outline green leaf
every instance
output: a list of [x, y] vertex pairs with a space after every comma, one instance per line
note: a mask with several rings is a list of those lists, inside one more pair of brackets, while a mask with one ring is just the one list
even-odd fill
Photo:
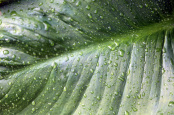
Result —
[[110, 0], [106, 1], [102, 0], [87, 0], [83, 1], [71, 0], [22, 0], [19, 2], [15, 2], [1, 7], [0, 28], [0, 114], [5, 115], [17, 114], [26, 115], [34, 114], [39, 115], [68, 115], [72, 114], [76, 115], [80, 114], [85, 115], [143, 115], [141, 114], [149, 115], [174, 114], [174, 35], [173, 1], [167, 0], [158, 1], [154, 0], [149, 1], [123, 0]]

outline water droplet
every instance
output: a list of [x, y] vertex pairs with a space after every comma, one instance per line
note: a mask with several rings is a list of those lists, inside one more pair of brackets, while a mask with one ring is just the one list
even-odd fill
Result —
[[143, 6], [141, 5], [138, 6], [141, 8], [143, 8]]
[[9, 51], [8, 50], [4, 50], [3, 53], [5, 55], [9, 54]]
[[80, 5], [80, 1], [79, 0], [76, 4], [76, 6], [79, 6]]
[[100, 96], [97, 96], [97, 100], [100, 100], [101, 99]]
[[91, 94], [94, 94], [94, 91], [91, 91]]
[[90, 69], [90, 72], [93, 73], [94, 72], [93, 69]]
[[96, 9], [94, 12], [95, 14], [99, 12], [97, 11]]
[[111, 30], [111, 27], [109, 25], [108, 29]]
[[12, 58], [15, 59], [16, 57], [16, 55], [12, 55]]
[[120, 56], [123, 57], [125, 52], [123, 51], [125, 50], [120, 50], [119, 53]]
[[9, 82], [8, 85], [11, 85], [12, 83], [13, 82]]
[[66, 91], [67, 90], [65, 86], [63, 90], [64, 91]]
[[53, 46], [54, 46], [54, 42], [51, 40], [49, 40], [50, 45]]
[[88, 95], [84, 94], [84, 98], [88, 97], [86, 96]]
[[87, 10], [90, 10], [90, 6], [88, 4], [86, 7]]
[[35, 101], [32, 101], [32, 105], [35, 105]]
[[123, 16], [123, 13], [120, 13], [120, 16]]
[[50, 0], [50, 3], [53, 3], [54, 1], [55, 0]]
[[136, 96], [139, 98], [137, 99], [141, 99], [141, 95]]
[[8, 94], [7, 95], [6, 93], [5, 98], [8, 98]]
[[127, 98], [130, 98], [130, 95], [127, 95]]
[[170, 101], [168, 105], [170, 107], [174, 107], [174, 101]]
[[35, 108], [32, 108], [32, 112], [36, 111], [35, 110]]
[[88, 17], [91, 18], [92, 18], [92, 16], [89, 12]]
[[103, 16], [100, 16], [101, 19], [103, 19]]
[[19, 89], [19, 93], [20, 92], [23, 90]]
[[43, 2], [39, 3], [39, 6], [42, 6], [43, 4]]
[[124, 115], [129, 115], [129, 112], [127, 111], [125, 111]]
[[148, 4], [145, 4], [146, 7], [148, 7]]
[[10, 15], [12, 16], [16, 16], [17, 14], [17, 12], [15, 11], [11, 11]]
[[132, 109], [134, 112], [138, 111], [138, 109], [134, 107], [132, 107]]

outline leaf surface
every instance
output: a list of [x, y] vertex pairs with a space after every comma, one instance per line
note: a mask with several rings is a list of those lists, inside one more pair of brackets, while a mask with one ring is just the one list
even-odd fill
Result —
[[1, 76], [0, 85], [1, 90], [0, 97], [0, 112], [2, 115], [11, 114], [27, 115], [34, 114], [39, 115], [48, 114], [53, 115], [57, 114], [62, 115], [79, 114], [86, 115], [90, 114], [95, 115], [112, 115], [116, 114], [120, 115], [161, 114], [174, 114], [174, 57], [174, 26], [172, 1], [167, 0], [159, 1], [129, 1], [125, 0], [119, 1], [101, 1], [85, 0], [87, 1], [38, 0], [29, 1], [21, 0], [21, 2], [16, 2], [1, 7], [2, 16], [0, 22], [0, 59], [0, 72]]

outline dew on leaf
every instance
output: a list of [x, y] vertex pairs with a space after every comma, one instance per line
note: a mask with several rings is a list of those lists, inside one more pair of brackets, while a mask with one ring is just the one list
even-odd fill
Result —
[[5, 55], [9, 54], [9, 51], [8, 50], [4, 50], [3, 53]]
[[100, 19], [103, 19], [103, 16], [100, 16]]
[[7, 95], [6, 93], [5, 98], [8, 98], [8, 94]]
[[80, 1], [79, 0], [76, 4], [76, 6], [79, 6], [80, 5]]
[[15, 11], [11, 11], [10, 15], [12, 16], [16, 16], [17, 14], [17, 12]]
[[130, 112], [126, 111], [125, 110], [124, 115], [129, 115], [129, 113]]
[[54, 1], [55, 0], [50, 0], [50, 3], [53, 3]]
[[88, 97], [86, 96], [88, 95], [84, 94], [84, 98]]
[[90, 69], [90, 72], [93, 73], [94, 72], [93, 69]]
[[138, 6], [141, 8], [143, 8], [143, 6], [141, 5]]
[[138, 111], [138, 109], [134, 107], [132, 107], [132, 109], [134, 112]]
[[32, 105], [35, 105], [35, 101], [32, 101]]
[[88, 4], [86, 7], [87, 10], [90, 10], [90, 6]]
[[97, 96], [97, 100], [100, 100], [101, 99], [100, 96]]
[[39, 6], [42, 6], [43, 4], [43, 2], [39, 3]]
[[8, 85], [11, 85], [12, 83], [13, 82], [9, 82]]
[[146, 7], [148, 7], [148, 4], [145, 4]]
[[67, 89], [68, 88], [64, 87], [63, 91], [66, 91]]
[[89, 12], [88, 17], [91, 18], [92, 18], [92, 16]]
[[35, 110], [35, 108], [32, 108], [32, 112], [36, 111]]
[[170, 107], [174, 107], [174, 101], [170, 101], [168, 105]]
[[93, 12], [96, 14], [99, 12], [96, 10]]

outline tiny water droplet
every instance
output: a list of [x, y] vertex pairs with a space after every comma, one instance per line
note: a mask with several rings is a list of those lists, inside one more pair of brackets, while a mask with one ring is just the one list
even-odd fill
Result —
[[17, 14], [17, 12], [15, 11], [11, 11], [10, 15], [12, 16], [16, 16]]
[[168, 105], [170, 107], [174, 107], [174, 101], [170, 101]]
[[54, 46], [54, 42], [51, 40], [49, 40], [50, 45], [53, 46]]
[[132, 109], [134, 112], [138, 111], [138, 109], [134, 107], [132, 107]]
[[84, 98], [88, 97], [86, 96], [88, 95], [84, 94]]
[[148, 7], [148, 4], [145, 4], [146, 7]]
[[64, 91], [66, 91], [67, 90], [65, 86], [63, 90]]
[[13, 82], [9, 82], [8, 85], [11, 85], [12, 83]]
[[16, 55], [12, 55], [12, 58], [15, 59], [16, 57]]
[[90, 10], [90, 6], [88, 4], [86, 7], [87, 10]]
[[143, 6], [141, 5], [138, 6], [141, 8], [143, 8]]
[[120, 50], [119, 53], [120, 56], [123, 57], [125, 52], [123, 51], [125, 50]]
[[5, 98], [8, 98], [8, 94], [7, 95], [6, 93]]
[[93, 12], [96, 14], [99, 12], [96, 10]]
[[9, 54], [9, 51], [8, 50], [4, 50], [3, 53], [5, 55]]
[[35, 110], [35, 108], [32, 108], [32, 112], [36, 111]]
[[103, 19], [103, 16], [100, 16], [101, 19]]
[[100, 96], [97, 96], [97, 100], [100, 100], [101, 99]]
[[79, 6], [80, 5], [80, 1], [79, 0], [76, 4], [76, 6]]
[[108, 29], [111, 30], [111, 27], [109, 25]]
[[90, 72], [93, 73], [94, 72], [93, 69], [90, 69]]
[[54, 1], [55, 0], [50, 0], [50, 3], [53, 3]]
[[129, 112], [127, 111], [125, 111], [124, 115], [129, 115]]
[[39, 3], [39, 6], [42, 6], [43, 4], [43, 2]]
[[35, 105], [35, 101], [32, 101], [32, 105]]
[[120, 13], [120, 16], [123, 16], [123, 13]]
[[89, 12], [88, 17], [91, 18], [92, 18], [92, 16]]

